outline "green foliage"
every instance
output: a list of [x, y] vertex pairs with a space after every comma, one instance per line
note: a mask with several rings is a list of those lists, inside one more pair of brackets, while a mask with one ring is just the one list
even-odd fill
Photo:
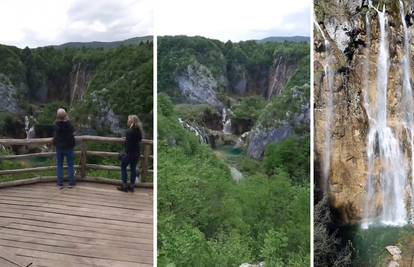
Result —
[[214, 114], [217, 116], [221, 116], [210, 106], [206, 104], [180, 104], [175, 106], [175, 108], [177, 115], [181, 118], [186, 121], [190, 121], [195, 122], [202, 126], [203, 123], [203, 119], [206, 117], [210, 117], [214, 116]]
[[19, 55], [19, 51], [17, 48], [9, 46], [0, 45], [0, 57], [1, 61], [0, 68], [0, 73], [2, 73], [9, 77], [13, 84], [17, 85], [26, 82], [26, 77], [25, 75], [26, 69], [24, 65], [20, 60]]
[[263, 108], [265, 107], [266, 103], [265, 99], [263, 97], [259, 96], [250, 96], [252, 97], [248, 97], [242, 98], [238, 104], [232, 106], [232, 110], [234, 114], [234, 118], [236, 119], [240, 119], [256, 121], [259, 117]]
[[[261, 163], [245, 159], [241, 161], [242, 171], [247, 170], [243, 179], [239, 183], [233, 182], [228, 167], [209, 147], [199, 144], [197, 138], [188, 132], [178, 123], [177, 112], [168, 97], [164, 94], [159, 96], [158, 138], [158, 266], [237, 266], [245, 262], [255, 263], [263, 261], [269, 266], [278, 266], [274, 263], [284, 266], [304, 266], [309, 264], [310, 220], [309, 195], [309, 185], [305, 182], [292, 184], [288, 169], [275, 172], [270, 176], [260, 173]], [[273, 170], [277, 167], [268, 162], [269, 168]], [[298, 164], [298, 169], [306, 166]], [[308, 154], [304, 157], [309, 162]], [[283, 164], [285, 158], [278, 163]], [[273, 248], [276, 243], [277, 251]]]
[[[260, 116], [257, 123], [262, 126], [266, 128], [277, 128], [286, 124], [290, 125], [297, 130], [297, 133], [301, 135], [304, 132], [309, 132], [309, 125], [298, 124], [296, 121], [298, 115], [304, 113], [304, 107], [309, 105], [310, 89], [309, 84], [305, 84], [301, 86], [295, 86], [290, 88], [286, 88], [283, 92], [281, 96], [274, 98], [271, 102], [267, 104]], [[300, 126], [305, 128], [303, 130]]]
[[[183, 73], [186, 68], [192, 64], [201, 64], [207, 67], [218, 82], [218, 92], [222, 92], [226, 86], [222, 78], [227, 77], [229, 81], [237, 80], [240, 75], [240, 68], [247, 70], [247, 77], [256, 77], [260, 73], [264, 73], [272, 67], [274, 59], [282, 56], [286, 58], [290, 63], [295, 64], [299, 62], [300, 68], [295, 76], [289, 87], [304, 84], [304, 80], [309, 83], [309, 44], [303, 43], [279, 43], [273, 42], [259, 43], [255, 41], [247, 41], [235, 43], [229, 41], [225, 43], [215, 40], [197, 36], [197, 37], [178, 36], [172, 37], [168, 36], [158, 38], [158, 88], [159, 92], [164, 92], [173, 98], [174, 102], [179, 102], [182, 97], [177, 89], [177, 83], [176, 78]], [[262, 79], [267, 79], [267, 75]]]
[[262, 249], [262, 255], [266, 262], [270, 266], [284, 266], [283, 258], [287, 253], [288, 239], [284, 233], [278, 232], [273, 230], [269, 230], [265, 236], [264, 245]]
[[310, 83], [310, 63], [309, 65], [310, 60], [310, 56], [307, 52], [307, 54], [304, 54], [301, 58], [297, 58], [297, 60], [299, 60], [298, 68], [294, 75], [293, 76], [288, 82], [285, 86], [285, 90], [289, 90], [293, 87], [297, 86], [299, 87]]
[[[153, 115], [153, 52], [152, 42], [146, 42], [138, 45], [127, 45], [109, 49], [97, 49], [91, 48], [75, 49], [71, 48], [57, 49], [51, 46], [33, 49], [19, 49], [15, 47], [0, 45], [0, 73], [6, 76], [18, 90], [19, 105], [28, 113], [32, 114], [39, 111], [40, 121], [45, 122], [50, 118], [51, 109], [55, 107], [55, 102], [69, 107], [75, 124], [79, 125], [88, 123], [88, 118], [103, 115], [105, 109], [111, 108], [123, 123], [129, 114], [137, 114], [143, 122], [146, 133], [152, 133]], [[90, 79], [81, 101], [70, 104], [70, 87], [76, 76], [76, 71], [80, 68], [86, 72]], [[46, 101], [54, 103], [45, 105]]]
[[270, 176], [274, 175], [281, 171], [283, 171], [287, 173], [292, 181], [299, 184], [309, 183], [309, 173], [310, 163], [309, 159], [310, 155], [310, 143], [309, 136], [300, 137], [292, 136], [279, 143], [271, 144], [266, 147], [263, 163], [266, 173]]
[[158, 94], [157, 101], [158, 108], [158, 112], [160, 115], [167, 116], [171, 116], [171, 118], [174, 114], [174, 106], [170, 99], [167, 95], [160, 93], [162, 94]]
[[58, 108], [64, 107], [67, 105], [62, 101], [58, 101], [56, 102], [52, 102], [45, 105], [41, 108], [39, 113], [37, 114], [36, 118], [39, 124], [46, 125], [53, 125], [56, 117], [56, 112]]

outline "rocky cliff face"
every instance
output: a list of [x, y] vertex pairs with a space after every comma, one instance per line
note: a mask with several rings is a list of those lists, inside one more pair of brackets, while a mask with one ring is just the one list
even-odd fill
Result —
[[186, 99], [190, 103], [195, 104], [202, 103], [206, 103], [218, 110], [220, 110], [225, 106], [217, 99], [218, 82], [213, 76], [210, 70], [205, 66], [196, 62], [187, 66], [185, 71], [181, 75], [176, 78], [180, 92]]
[[252, 70], [248, 71], [245, 66], [238, 64], [230, 64], [225, 73], [223, 73], [217, 78], [213, 75], [209, 68], [197, 62], [190, 64], [176, 79], [181, 95], [190, 103], [207, 103], [218, 109], [222, 109], [224, 105], [217, 99], [217, 93], [220, 87], [225, 88], [226, 92], [232, 95], [241, 97], [249, 95], [260, 95], [269, 100], [281, 94], [283, 88], [297, 70], [298, 66], [297, 62], [294, 62], [286, 56], [281, 56], [274, 59], [273, 64], [268, 66], [257, 66]]
[[72, 70], [70, 74], [70, 80], [69, 84], [70, 92], [70, 102], [71, 104], [77, 101], [82, 101], [83, 98], [90, 81], [91, 81], [92, 75], [93, 70], [92, 69], [89, 65], [85, 63], [80, 62], [75, 64], [74, 63]]
[[268, 103], [267, 107], [264, 109], [258, 121], [248, 135], [248, 146], [247, 153], [250, 158], [259, 160], [264, 156], [265, 148], [268, 144], [276, 143], [280, 142], [296, 133], [302, 135], [305, 133], [309, 133], [310, 111], [309, 96], [309, 85], [304, 85], [301, 87], [295, 87], [291, 88], [273, 102]]
[[295, 72], [297, 70], [298, 66], [297, 62], [290, 62], [286, 56], [280, 56], [274, 60], [273, 66], [271, 68], [268, 79], [268, 86], [266, 92], [265, 90], [265, 95], [266, 99], [270, 99], [275, 96], [279, 96], [281, 93], [284, 86], [291, 78]]
[[10, 81], [6, 76], [0, 73], [0, 112], [7, 112], [15, 114], [21, 112], [21, 110], [18, 105], [17, 100], [17, 89]]
[[[378, 15], [373, 8], [368, 8], [368, 1], [359, 0], [347, 1], [334, 0], [316, 2], [316, 9], [317, 22], [328, 43], [331, 56], [330, 67], [333, 71], [332, 86], [332, 95], [333, 107], [332, 114], [329, 114], [329, 102], [328, 79], [326, 69], [328, 50], [319, 30], [315, 29], [314, 77], [315, 127], [315, 178], [322, 189], [324, 184], [323, 169], [328, 165], [327, 180], [327, 191], [329, 195], [331, 206], [337, 210], [343, 223], [360, 223], [363, 217], [368, 173], [367, 154], [367, 139], [370, 123], [368, 117], [369, 111], [364, 103], [364, 95], [374, 99], [377, 89], [377, 70], [380, 35], [378, 20]], [[389, 66], [389, 72], [387, 93], [388, 99], [387, 105], [388, 123], [396, 136], [403, 140], [404, 131], [401, 126], [401, 118], [399, 103], [401, 99], [402, 77], [401, 63], [403, 58], [403, 29], [399, 13], [399, 1], [373, 1], [373, 6], [385, 4], [388, 16]], [[404, 1], [405, 11], [405, 18], [408, 25], [412, 25], [413, 5], [410, 1]], [[330, 142], [326, 142], [326, 130], [328, 118], [331, 118], [331, 125], [329, 134]], [[371, 35], [367, 34], [367, 26], [366, 15], [368, 11], [371, 30]], [[330, 159], [325, 160], [327, 146], [330, 146]], [[414, 47], [410, 46], [410, 61], [413, 62]], [[414, 35], [414, 27], [409, 26], [410, 37]], [[375, 173], [380, 169], [376, 158]], [[409, 157], [409, 152], [404, 148], [405, 158]], [[381, 196], [377, 197], [376, 203], [381, 201]], [[402, 147], [408, 144], [404, 141]], [[379, 205], [374, 205], [379, 209]]]

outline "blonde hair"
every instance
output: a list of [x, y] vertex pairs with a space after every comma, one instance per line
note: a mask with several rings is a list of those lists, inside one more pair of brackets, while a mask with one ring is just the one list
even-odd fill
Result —
[[143, 127], [142, 123], [137, 115], [129, 115], [128, 118], [128, 126], [131, 128], [137, 128], [140, 130], [142, 137], [144, 134]]
[[59, 121], [65, 121], [69, 119], [66, 111], [64, 110], [66, 109], [61, 108], [60, 107], [57, 111], [56, 119]]

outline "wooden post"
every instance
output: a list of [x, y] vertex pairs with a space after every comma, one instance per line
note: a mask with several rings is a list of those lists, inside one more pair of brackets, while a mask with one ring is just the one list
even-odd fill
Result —
[[150, 147], [148, 144], [144, 143], [143, 157], [141, 167], [141, 182], [144, 182], [148, 174], [148, 170], [149, 166], [148, 165], [148, 161], [150, 153]]
[[80, 175], [81, 179], [85, 178], [86, 176], [86, 153], [87, 155], [86, 141], [81, 140], [81, 148], [80, 165]]

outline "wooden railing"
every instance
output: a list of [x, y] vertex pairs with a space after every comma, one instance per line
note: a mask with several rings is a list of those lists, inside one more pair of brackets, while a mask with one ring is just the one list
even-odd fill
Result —
[[[114, 158], [118, 157], [119, 152], [95, 151], [89, 151], [87, 145], [89, 142], [108, 143], [118, 143], [122, 144], [125, 140], [124, 138], [111, 137], [93, 136], [84, 135], [84, 136], [75, 136], [76, 143], [79, 144], [80, 149], [75, 149], [74, 153], [79, 157], [79, 164], [74, 165], [74, 167], [77, 171], [77, 178], [81, 180], [98, 180], [102, 177], [93, 177], [87, 175], [88, 170], [99, 170], [116, 171], [120, 172], [120, 166], [89, 164], [87, 162], [88, 156], [104, 157], [106, 158], [110, 157]], [[141, 153], [138, 167], [140, 172], [139, 179], [139, 183], [143, 185], [152, 185], [152, 182], [146, 182], [148, 177], [153, 174], [153, 170], [149, 169], [153, 160], [153, 141], [144, 139], [141, 143]], [[5, 147], [18, 146], [32, 146], [51, 145], [54, 139], [50, 138], [34, 138], [32, 139], [0, 139], [0, 144]], [[43, 157], [54, 157], [56, 153], [54, 152], [37, 152], [39, 153], [34, 153], [15, 155], [0, 155], [0, 160], [14, 160], [29, 159]], [[56, 166], [46, 166], [44, 167], [39, 167], [16, 169], [0, 170], [0, 175], [14, 175], [18, 174], [56, 170]]]

